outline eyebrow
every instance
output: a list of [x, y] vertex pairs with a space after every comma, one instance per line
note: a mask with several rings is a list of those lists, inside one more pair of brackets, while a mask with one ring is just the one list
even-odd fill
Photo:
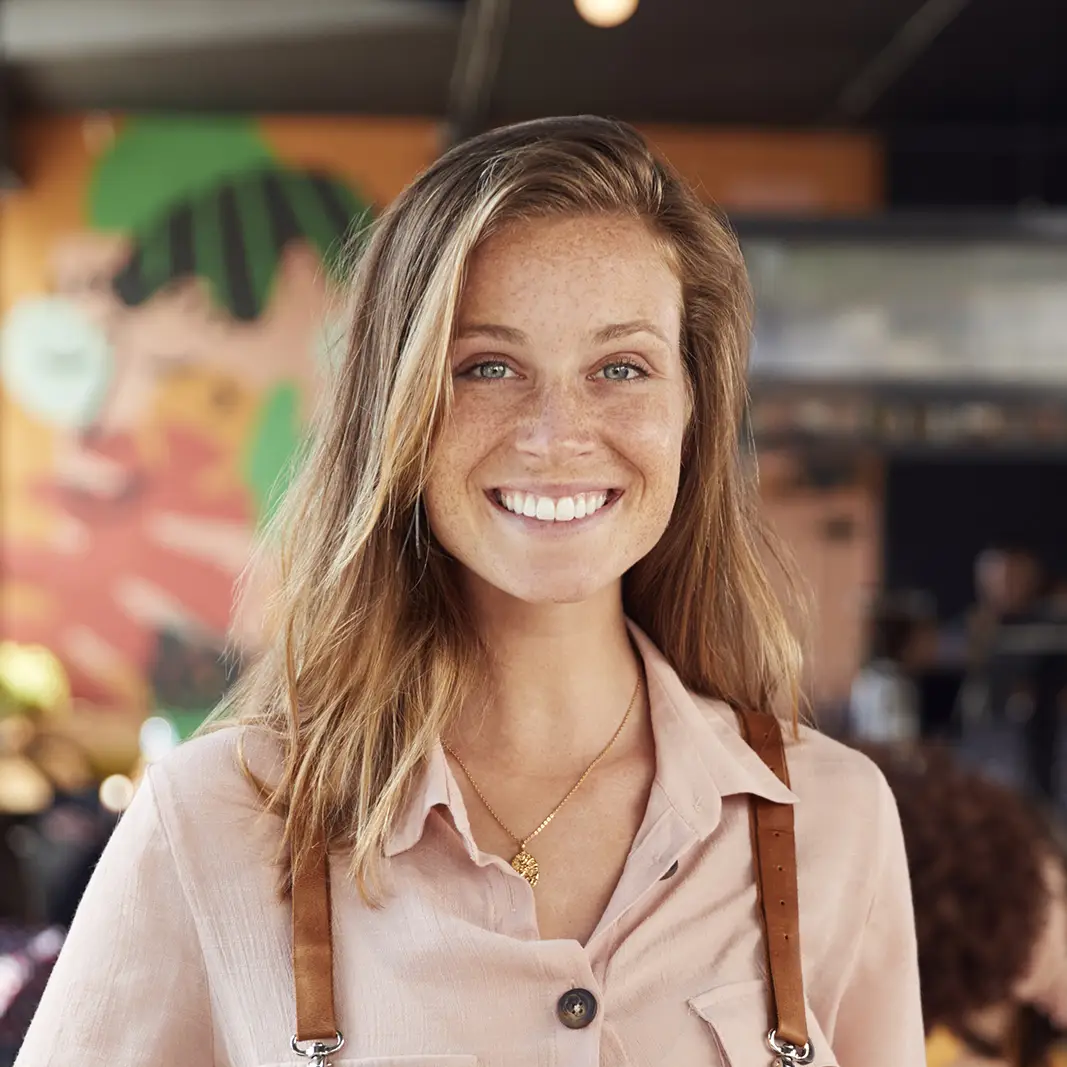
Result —
[[598, 330], [594, 335], [594, 342], [601, 343], [622, 338], [638, 333], [648, 333], [670, 346], [670, 342], [660, 329], [648, 320], [642, 319], [608, 325]]
[[[630, 321], [610, 324], [595, 331], [592, 338], [594, 342], [598, 344], [620, 339], [639, 333], [648, 333], [670, 347], [670, 342], [660, 329], [648, 320], [637, 319]], [[457, 340], [478, 336], [520, 346], [528, 344], [529, 339], [521, 330], [495, 323], [470, 323], [461, 326], [456, 335]]]
[[528, 341], [527, 336], [520, 330], [502, 325], [491, 323], [470, 323], [460, 327], [456, 334], [456, 339], [460, 340], [476, 336], [488, 338], [520, 346], [525, 345]]

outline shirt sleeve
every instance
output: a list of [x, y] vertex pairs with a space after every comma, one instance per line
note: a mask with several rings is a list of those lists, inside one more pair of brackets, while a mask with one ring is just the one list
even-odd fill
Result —
[[879, 800], [873, 833], [877, 845], [871, 901], [865, 922], [859, 931], [853, 959], [845, 964], [847, 973], [832, 1041], [838, 1067], [925, 1067], [924, 1028], [922, 1018], [914, 913], [903, 835], [895, 802], [884, 778], [879, 773]]
[[88, 885], [16, 1063], [16, 1067], [100, 1067], [149, 1063], [164, 1067], [213, 1062], [212, 1020], [207, 978], [198, 935], [148, 774], [115, 830]]

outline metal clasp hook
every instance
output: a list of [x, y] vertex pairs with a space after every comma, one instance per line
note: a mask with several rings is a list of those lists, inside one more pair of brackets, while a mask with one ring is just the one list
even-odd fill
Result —
[[293, 1052], [309, 1061], [308, 1067], [330, 1067], [326, 1057], [341, 1049], [346, 1041], [340, 1032], [336, 1031], [332, 1042], [326, 1042], [316, 1039], [300, 1042], [294, 1034], [291, 1041], [291, 1048]]
[[815, 1054], [814, 1045], [809, 1041], [802, 1046], [797, 1046], [789, 1042], [783, 1041], [778, 1038], [776, 1029], [772, 1029], [769, 1033], [767, 1038], [768, 1044], [772, 1051], [776, 1053], [775, 1067], [806, 1067], [813, 1062]]

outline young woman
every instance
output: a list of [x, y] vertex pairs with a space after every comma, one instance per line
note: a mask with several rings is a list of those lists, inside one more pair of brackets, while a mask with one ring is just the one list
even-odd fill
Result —
[[[285, 538], [267, 648], [228, 701], [234, 725], [194, 741], [152, 770], [101, 861], [20, 1058], [19, 1067], [210, 1063], [237, 1067], [300, 1062], [290, 1050], [294, 1013], [345, 1035], [334, 1066], [770, 1065], [770, 1027], [786, 1063], [919, 1067], [924, 1055], [913, 919], [899, 820], [886, 782], [867, 759], [794, 722], [800, 658], [762, 566], [754, 494], [738, 452], [751, 317], [746, 273], [735, 238], [628, 126], [591, 117], [539, 121], [490, 132], [452, 150], [417, 179], [381, 219], [354, 275], [349, 353], [336, 373], [312, 447], [279, 519]], [[742, 739], [736, 711], [785, 720], [789, 785]], [[787, 920], [795, 836], [800, 938]], [[314, 895], [326, 840], [331, 894]], [[339, 1041], [294, 1046], [320, 1063]], [[801, 1005], [785, 1034], [784, 1003]]]

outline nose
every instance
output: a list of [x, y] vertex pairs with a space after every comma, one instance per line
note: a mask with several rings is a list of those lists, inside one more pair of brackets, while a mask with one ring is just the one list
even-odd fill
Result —
[[595, 445], [595, 437], [592, 412], [578, 390], [561, 383], [545, 383], [536, 393], [521, 414], [516, 434], [516, 445], [520, 452], [549, 463], [563, 461], [590, 453]]

